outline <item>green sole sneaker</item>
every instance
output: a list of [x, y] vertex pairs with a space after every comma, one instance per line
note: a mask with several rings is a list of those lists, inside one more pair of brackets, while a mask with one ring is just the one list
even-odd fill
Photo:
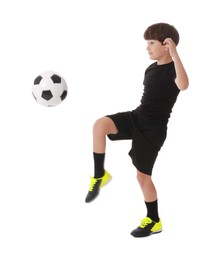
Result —
[[137, 237], [146, 237], [150, 235], [155, 234], [162, 232], [162, 223], [160, 219], [159, 222], [156, 222], [151, 219], [151, 218], [147, 217], [141, 220], [141, 224], [134, 230], [131, 233], [132, 236]]
[[97, 178], [91, 177], [90, 187], [86, 197], [85, 200], [86, 203], [88, 203], [94, 200], [99, 194], [101, 188], [105, 185], [109, 183], [112, 178], [110, 174], [105, 170], [104, 175], [103, 177], [99, 178]]

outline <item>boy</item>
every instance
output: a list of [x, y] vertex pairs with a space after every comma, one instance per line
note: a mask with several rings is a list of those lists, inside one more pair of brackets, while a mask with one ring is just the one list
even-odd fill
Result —
[[135, 237], [144, 237], [162, 231], [162, 224], [158, 212], [157, 193], [151, 177], [154, 164], [158, 154], [166, 138], [167, 126], [174, 104], [180, 91], [188, 88], [188, 77], [177, 51], [176, 47], [179, 41], [179, 34], [174, 26], [164, 23], [157, 23], [148, 27], [144, 33], [144, 38], [147, 42], [147, 49], [150, 59], [156, 61], [149, 66], [146, 70], [143, 84], [144, 88], [143, 95], [139, 106], [134, 110], [106, 116], [97, 120], [94, 125], [93, 132], [94, 178], [92, 176], [89, 190], [85, 200], [88, 203], [95, 199], [99, 194], [100, 189], [111, 180], [111, 176], [104, 168], [104, 164], [106, 145], [106, 135], [111, 140], [132, 140], [132, 146], [129, 153], [133, 164], [137, 170], [137, 179], [144, 197], [147, 213], [146, 217], [141, 220], [141, 224], [130, 233]]

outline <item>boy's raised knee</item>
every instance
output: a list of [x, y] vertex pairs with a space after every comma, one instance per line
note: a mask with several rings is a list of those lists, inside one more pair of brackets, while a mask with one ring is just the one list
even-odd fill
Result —
[[94, 132], [99, 132], [106, 135], [111, 134], [116, 134], [118, 130], [117, 129], [114, 123], [110, 118], [106, 117], [102, 117], [95, 121], [93, 128], [93, 132], [96, 133]]

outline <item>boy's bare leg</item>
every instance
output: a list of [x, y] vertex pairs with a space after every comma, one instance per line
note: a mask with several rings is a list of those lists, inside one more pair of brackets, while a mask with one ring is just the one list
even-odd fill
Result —
[[139, 171], [137, 171], [137, 179], [141, 188], [144, 198], [146, 202], [151, 202], [157, 200], [157, 194], [156, 189], [153, 183], [151, 176], [143, 173]]
[[95, 123], [93, 127], [93, 151], [94, 153], [98, 153], [100, 154], [105, 153], [106, 147], [106, 135], [111, 134], [117, 134], [118, 131], [114, 123], [111, 119], [107, 117], [103, 117], [103, 118], [98, 119]]
[[158, 222], [159, 220], [158, 209], [157, 192], [153, 182], [151, 176], [138, 171], [137, 174], [137, 178], [142, 191], [144, 197], [145, 203], [147, 210], [147, 217], [151, 218], [153, 221]]

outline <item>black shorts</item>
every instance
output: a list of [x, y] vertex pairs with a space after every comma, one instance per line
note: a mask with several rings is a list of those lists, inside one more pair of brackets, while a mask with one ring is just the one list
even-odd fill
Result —
[[166, 138], [167, 129], [166, 125], [156, 124], [149, 120], [142, 121], [141, 127], [138, 123], [138, 118], [135, 117], [132, 112], [124, 112], [111, 115], [107, 115], [107, 117], [111, 118], [115, 124], [118, 130], [118, 134], [109, 134], [108, 138], [113, 141], [118, 140], [132, 140], [132, 144], [131, 149], [128, 153], [132, 160], [133, 165], [135, 166], [137, 170], [151, 176], [153, 167], [159, 152]]

